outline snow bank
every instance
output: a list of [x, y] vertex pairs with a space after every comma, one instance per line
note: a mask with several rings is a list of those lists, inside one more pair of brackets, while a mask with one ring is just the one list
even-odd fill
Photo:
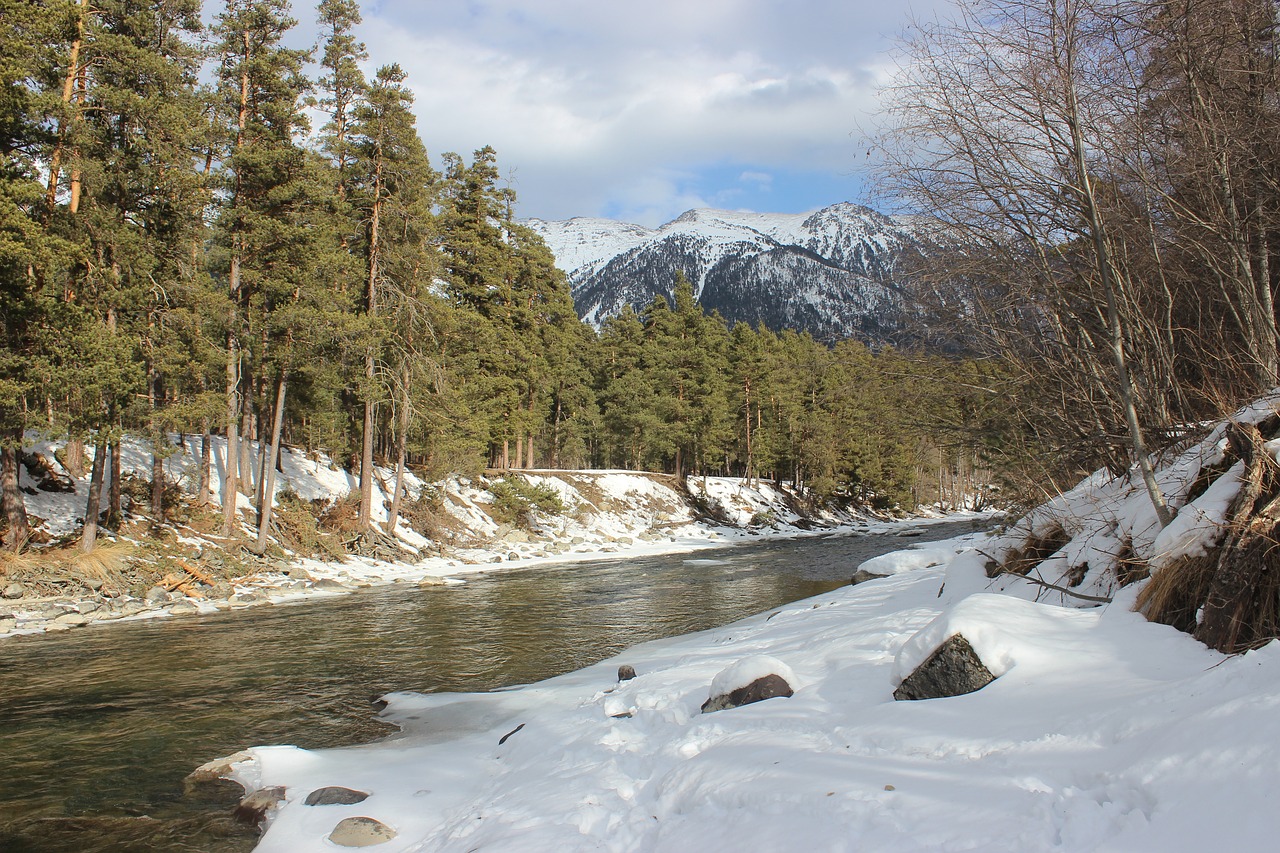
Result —
[[[1169, 457], [1157, 467], [1156, 478], [1175, 518], [1163, 530], [1137, 470], [1118, 478], [1100, 470], [1063, 495], [1053, 497], [1024, 516], [995, 541], [954, 561], [947, 575], [947, 599], [954, 602], [978, 591], [999, 591], [1025, 598], [1074, 607], [1092, 607], [1121, 593], [1131, 602], [1142, 583], [1136, 583], [1120, 592], [1123, 581], [1157, 572], [1185, 558], [1205, 554], [1221, 540], [1229, 507], [1241, 489], [1242, 463], [1226, 466], [1227, 422], [1222, 422], [1184, 450]], [[1280, 390], [1236, 412], [1229, 421], [1255, 425], [1280, 412]], [[989, 577], [1012, 557], [1039, 559], [1026, 578], [1011, 573]], [[1274, 455], [1280, 452], [1280, 442], [1271, 441], [1266, 449]]]
[[[946, 567], [906, 570], [872, 584], [849, 587], [709, 632], [645, 644], [592, 667], [529, 686], [486, 694], [390, 695], [383, 717], [403, 728], [387, 742], [331, 751], [259, 746], [233, 772], [246, 789], [285, 785], [286, 800], [261, 841], [259, 853], [332, 851], [325, 837], [340, 819], [357, 814], [377, 818], [401, 833], [381, 851], [748, 850], [917, 851], [1165, 851], [1173, 849], [1271, 849], [1275, 831], [1268, 797], [1280, 782], [1280, 644], [1230, 659], [1209, 651], [1186, 636], [1121, 609], [1084, 611], [983, 594], [949, 606], [938, 598]], [[951, 700], [893, 702], [893, 682], [947, 635], [959, 631], [1002, 677], [981, 691]], [[738, 685], [781, 663], [798, 688], [793, 697], [747, 706], [731, 714], [699, 715], [707, 693]], [[307, 793], [326, 785], [343, 785], [371, 794], [358, 806], [305, 807]], [[614, 673], [621, 662], [636, 667], [637, 678], [617, 685]]]

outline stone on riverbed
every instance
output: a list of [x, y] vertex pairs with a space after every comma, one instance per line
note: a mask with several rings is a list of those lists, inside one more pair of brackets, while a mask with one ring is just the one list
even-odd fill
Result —
[[327, 839], [337, 845], [348, 847], [370, 847], [394, 839], [398, 833], [384, 823], [369, 817], [360, 816], [347, 818], [339, 822]]

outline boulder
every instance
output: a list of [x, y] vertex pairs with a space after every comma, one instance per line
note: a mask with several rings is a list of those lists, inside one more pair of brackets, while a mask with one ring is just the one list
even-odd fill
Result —
[[916, 700], [951, 697], [976, 692], [996, 678], [983, 663], [968, 641], [961, 634], [954, 634], [933, 651], [913, 672], [904, 679], [893, 694], [895, 700]]
[[200, 610], [197, 606], [188, 602], [180, 602], [171, 606], [169, 609], [170, 614], [174, 616], [189, 616], [199, 614]]
[[169, 596], [168, 591], [158, 586], [153, 586], [145, 593], [144, 600], [151, 604], [159, 604], [169, 601]]
[[856, 571], [852, 577], [850, 585], [857, 585], [872, 580], [887, 577], [887, 575], [873, 573], [862, 569]]
[[16, 628], [17, 622], [16, 618], [11, 616], [0, 616], [0, 633], [8, 632], [13, 630]]
[[3, 597], [10, 600], [19, 599], [25, 595], [26, 589], [23, 584], [14, 582], [7, 585], [3, 591]]
[[387, 825], [370, 817], [359, 816], [344, 819], [338, 823], [328, 837], [328, 840], [340, 846], [351, 847], [370, 847], [394, 839], [398, 833]]
[[78, 613], [65, 613], [55, 618], [54, 623], [69, 627], [81, 627], [88, 624], [90, 620], [88, 616]]
[[709, 698], [701, 707], [703, 714], [738, 707], [776, 697], [791, 697], [794, 691], [785, 679], [775, 674], [769, 674], [756, 679], [747, 685]]
[[633, 666], [627, 664], [623, 664], [618, 668], [617, 680], [620, 682], [628, 681], [637, 677], [637, 674]]
[[305, 805], [310, 806], [335, 805], [347, 805], [359, 803], [368, 798], [368, 794], [360, 791], [339, 786], [329, 786], [312, 791], [305, 799]]

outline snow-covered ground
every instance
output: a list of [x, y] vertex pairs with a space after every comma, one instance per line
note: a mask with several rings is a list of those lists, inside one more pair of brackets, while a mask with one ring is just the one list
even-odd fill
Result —
[[[381, 851], [790, 851], [1125, 851], [1275, 850], [1276, 824], [1270, 799], [1280, 787], [1280, 641], [1241, 655], [1220, 655], [1172, 627], [1149, 622], [1131, 608], [1146, 579], [1120, 578], [1121, 564], [1138, 562], [1156, 575], [1173, 560], [1214, 547], [1241, 478], [1229, 463], [1224, 425], [1161, 464], [1157, 478], [1179, 519], [1161, 531], [1137, 477], [1093, 476], [997, 535], [976, 535], [875, 558], [861, 568], [880, 577], [703, 633], [645, 644], [599, 664], [539, 683], [485, 694], [391, 694], [383, 716], [402, 730], [388, 741], [345, 749], [308, 751], [291, 746], [257, 746], [206, 768], [236, 780], [270, 806], [260, 853], [333, 851], [346, 828], [377, 833]], [[915, 701], [894, 701], [895, 688], [949, 638], [961, 634], [996, 680], [971, 694]], [[712, 713], [701, 712], [704, 701], [768, 672], [783, 676], [795, 693]], [[1039, 549], [1030, 579], [991, 572], [1031, 543]], [[1237, 423], [1273, 423], [1280, 400], [1272, 397], [1236, 414]], [[346, 805], [306, 805], [308, 796], [331, 785], [357, 792]], [[620, 665], [633, 667], [638, 677], [618, 682]]]
[[[916, 551], [876, 559], [875, 568], [892, 576], [840, 590], [712, 631], [638, 646], [613, 659], [539, 684], [485, 694], [391, 694], [384, 716], [404, 729], [389, 741], [354, 748], [308, 751], [289, 746], [253, 747], [231, 770], [249, 792], [282, 785], [284, 801], [270, 816], [259, 853], [341, 850], [326, 838], [345, 817], [373, 817], [397, 834], [376, 848], [385, 851], [701, 851], [740, 850], [913, 851], [1273, 850], [1275, 821], [1267, 801], [1280, 784], [1280, 645], [1229, 659], [1119, 606], [1077, 610], [983, 593], [953, 599], [942, 589], [947, 565], [923, 566]], [[1000, 678], [977, 693], [946, 699], [896, 703], [891, 696], [897, 681], [941, 640], [959, 630]], [[719, 673], [759, 657], [774, 657], [790, 670], [795, 695], [704, 715], [699, 711]], [[370, 795], [359, 804], [306, 806], [307, 795], [324, 786], [344, 786]], [[927, 549], [934, 557], [976, 544], [973, 538]], [[615, 682], [620, 663], [636, 668], [635, 680]]]

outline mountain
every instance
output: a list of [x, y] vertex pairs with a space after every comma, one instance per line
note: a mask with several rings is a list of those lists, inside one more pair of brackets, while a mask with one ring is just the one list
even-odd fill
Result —
[[877, 344], [893, 340], [902, 329], [904, 317], [902, 294], [894, 278], [902, 254], [923, 247], [919, 229], [909, 219], [889, 217], [858, 205], [843, 202], [809, 214], [766, 214], [705, 209], [692, 210], [656, 229], [604, 219], [576, 218], [565, 221], [530, 220], [527, 224], [542, 236], [569, 277], [578, 314], [596, 326], [628, 305], [639, 312], [659, 294], [670, 297], [676, 271], [681, 269], [693, 284], [695, 295], [706, 309], [719, 311], [728, 321], [804, 330], [823, 340], [852, 336]]

